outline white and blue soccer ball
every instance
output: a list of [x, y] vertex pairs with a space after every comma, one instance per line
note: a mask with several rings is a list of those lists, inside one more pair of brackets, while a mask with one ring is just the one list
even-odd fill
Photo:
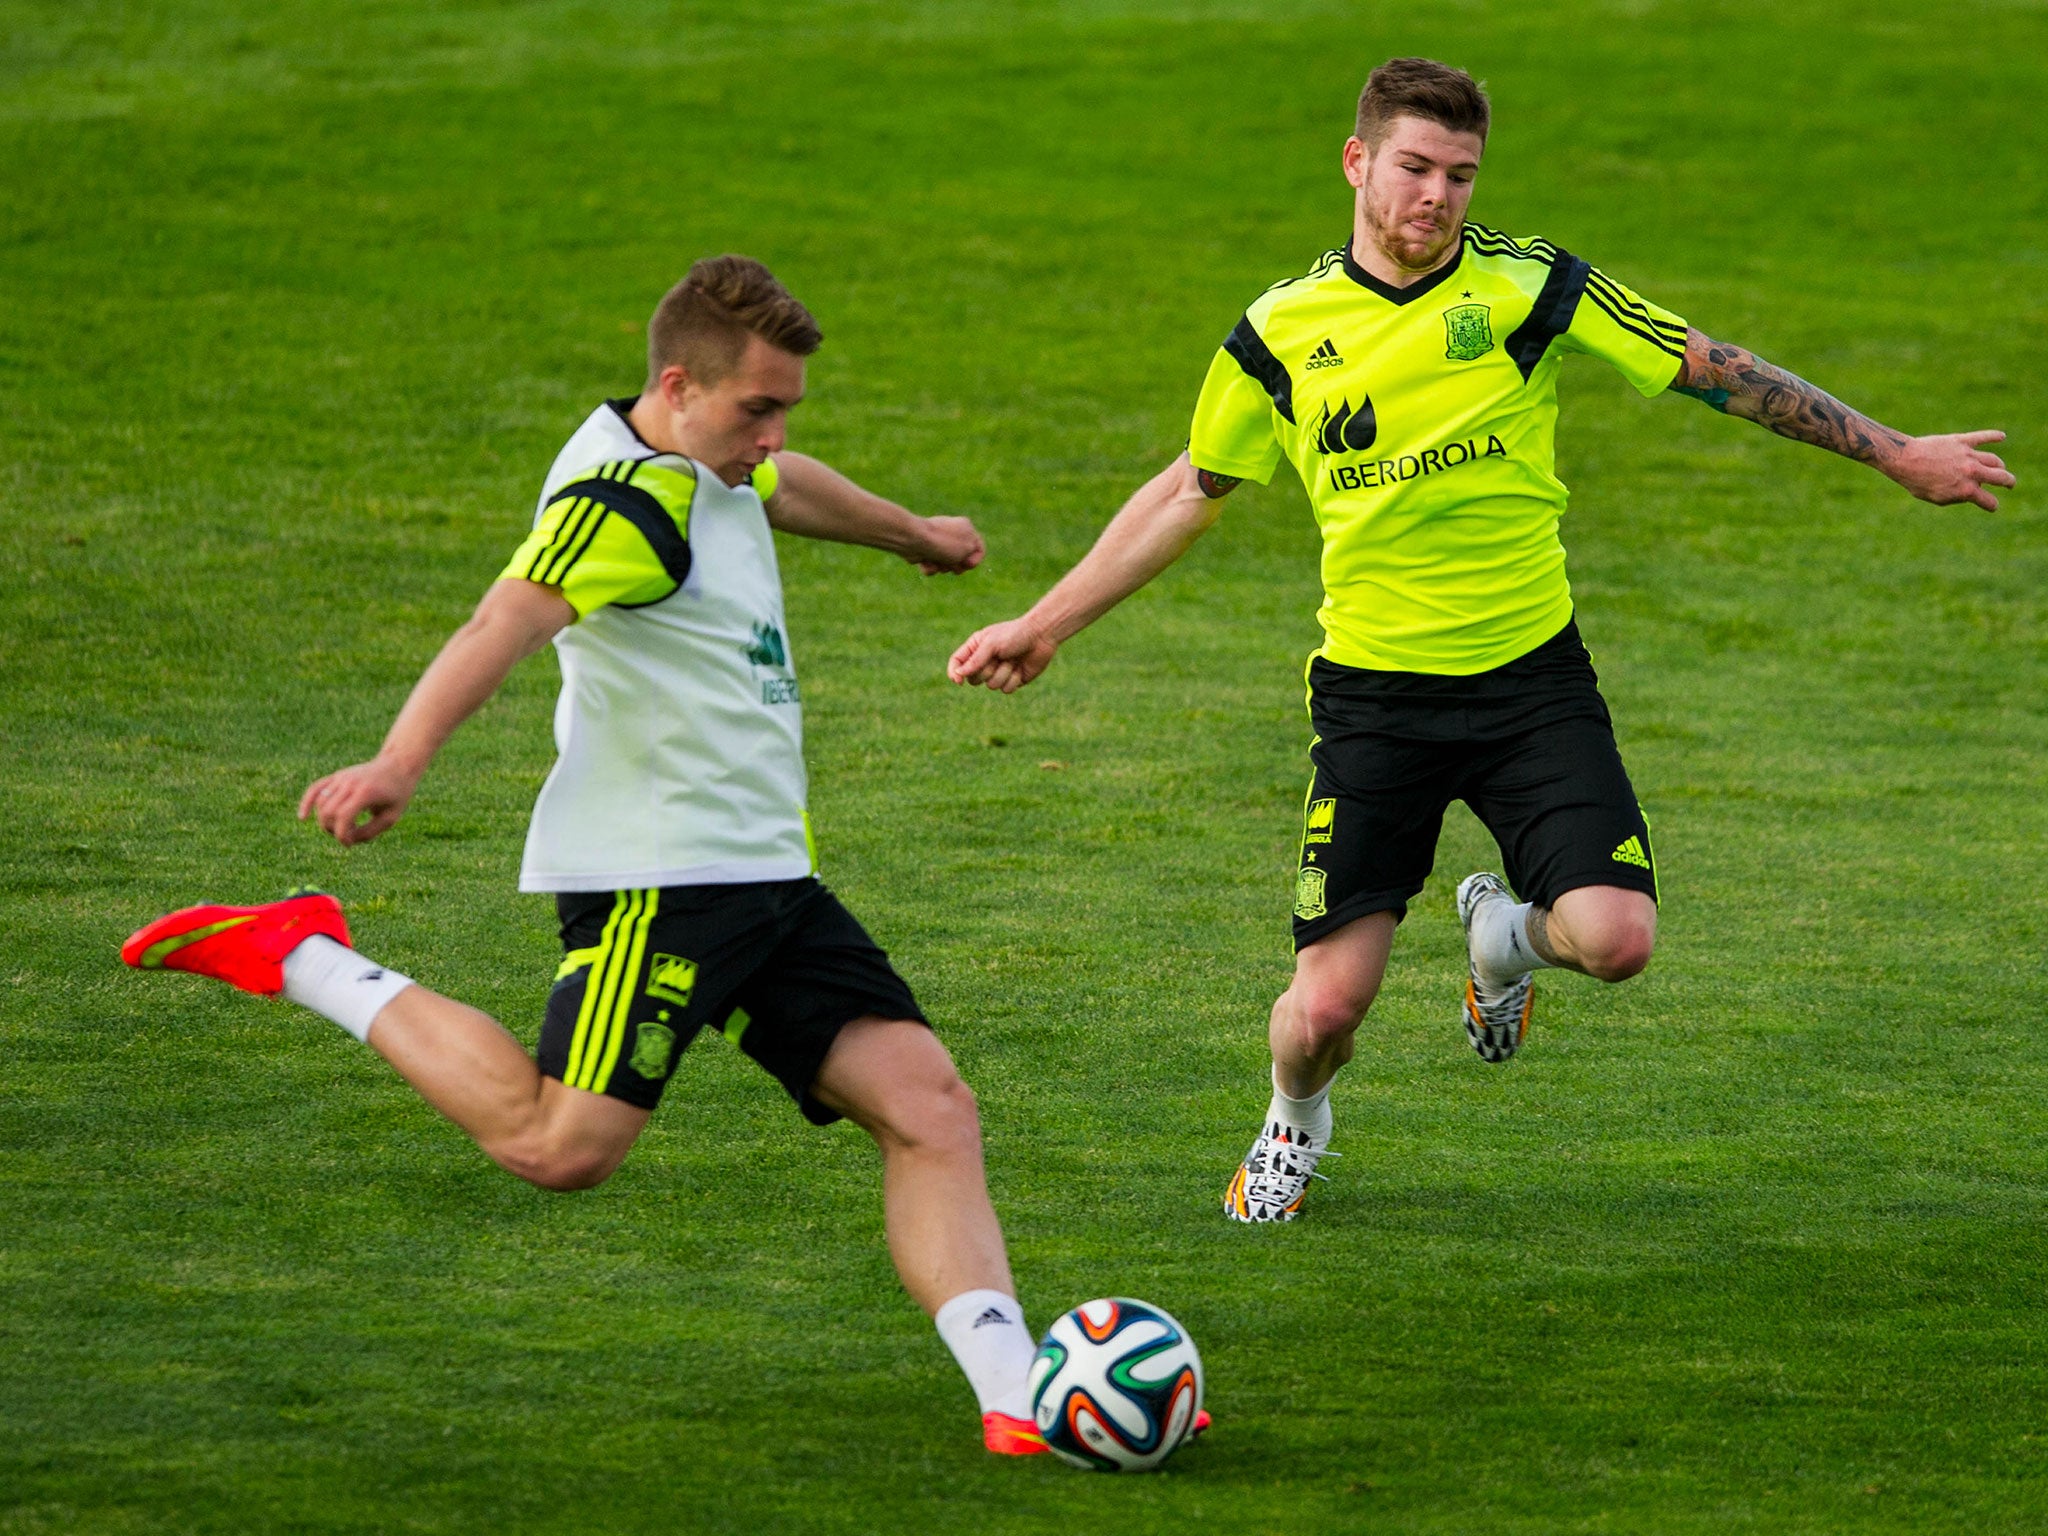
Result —
[[1028, 1380], [1035, 1424], [1053, 1453], [1075, 1466], [1104, 1471], [1154, 1470], [1192, 1434], [1203, 1400], [1203, 1371], [1197, 1348], [1183, 1327], [1163, 1309], [1131, 1299], [1105, 1298], [1084, 1302], [1055, 1321], [1039, 1346]]

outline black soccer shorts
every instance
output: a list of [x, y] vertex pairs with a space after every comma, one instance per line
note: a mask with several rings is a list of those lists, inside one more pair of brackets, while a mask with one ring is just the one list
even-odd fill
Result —
[[1444, 811], [1461, 798], [1493, 834], [1501, 849], [1506, 877], [1521, 899], [1547, 906], [1568, 890], [1595, 884], [1658, 894], [1650, 832], [1621, 759], [1589, 656], [1573, 622], [1536, 649], [1495, 670], [1463, 677], [1350, 669], [1318, 657], [1309, 668], [1313, 774], [1306, 804], [1293, 929], [1297, 950], [1368, 914], [1391, 910], [1399, 920], [1431, 872]]
[[678, 1058], [700, 1029], [715, 1026], [779, 1081], [811, 1122], [824, 1126], [841, 1117], [810, 1096], [819, 1069], [842, 1027], [863, 1015], [927, 1023], [910, 989], [856, 919], [820, 881], [804, 880], [564, 894], [557, 900], [565, 955], [548, 1002], [538, 1053], [542, 1075], [651, 1110], [656, 1106]]

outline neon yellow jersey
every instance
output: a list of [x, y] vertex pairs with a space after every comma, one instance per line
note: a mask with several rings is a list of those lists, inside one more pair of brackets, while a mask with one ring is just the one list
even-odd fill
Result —
[[1520, 657], [1563, 627], [1573, 612], [1558, 524], [1568, 493], [1553, 471], [1557, 376], [1563, 351], [1587, 352], [1611, 362], [1646, 397], [1670, 387], [1683, 357], [1687, 324], [1544, 239], [1519, 241], [1468, 223], [1455, 261], [1406, 290], [1389, 287], [1356, 265], [1347, 246], [1326, 253], [1304, 276], [1277, 284], [1253, 303], [1213, 360], [1193, 417], [1189, 451], [1197, 468], [1267, 483], [1284, 452], [1300, 474], [1322, 533], [1323, 655], [1343, 666], [1468, 676]]

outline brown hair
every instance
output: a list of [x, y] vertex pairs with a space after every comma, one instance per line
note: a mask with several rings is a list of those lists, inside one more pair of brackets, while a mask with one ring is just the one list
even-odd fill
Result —
[[1377, 147], [1393, 118], [1405, 115], [1426, 119], [1451, 131], [1476, 134], [1484, 144], [1490, 125], [1490, 103], [1483, 87], [1464, 71], [1434, 60], [1412, 57], [1388, 59], [1371, 72], [1358, 100], [1355, 135], [1369, 146]]
[[763, 264], [745, 256], [729, 254], [697, 260], [685, 278], [663, 296], [648, 325], [648, 388], [652, 388], [665, 367], [681, 364], [698, 383], [714, 384], [736, 368], [750, 334], [799, 357], [816, 352], [823, 334], [809, 311], [783, 287]]

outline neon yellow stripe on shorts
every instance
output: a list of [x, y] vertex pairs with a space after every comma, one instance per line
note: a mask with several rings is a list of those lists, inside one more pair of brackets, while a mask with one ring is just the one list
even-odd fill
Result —
[[631, 1005], [637, 993], [635, 983], [642, 971], [649, 928], [658, 906], [658, 890], [640, 891], [641, 907], [633, 917], [626, 947], [628, 952], [623, 966], [616, 1001], [611, 1009], [601, 1057], [593, 1072], [585, 1072], [592, 1079], [586, 1086], [599, 1093], [607, 1090], [626, 1035]]
[[564, 1072], [564, 1084], [576, 1086], [593, 1018], [598, 1016], [598, 1005], [618, 949], [617, 940], [621, 924], [628, 914], [634, 893], [621, 891], [616, 895], [613, 909], [602, 931], [599, 944], [590, 952], [590, 965]]
[[[620, 892], [618, 916], [595, 999], [587, 993], [579, 1022], [587, 1016], [587, 1028], [578, 1028], [584, 1049], [579, 1067], [567, 1078], [571, 1086], [599, 1092], [600, 1061], [608, 1054], [615, 1060], [618, 1047], [613, 1037], [622, 1024], [633, 995], [634, 965], [644, 950], [645, 929], [653, 913], [656, 892], [644, 889]], [[594, 969], [593, 982], [599, 982]]]

